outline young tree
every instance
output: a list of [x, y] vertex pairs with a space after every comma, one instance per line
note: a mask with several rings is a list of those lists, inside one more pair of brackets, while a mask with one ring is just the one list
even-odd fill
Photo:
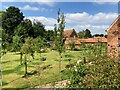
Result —
[[22, 40], [21, 42], [21, 37], [17, 36], [19, 35], [14, 35], [16, 36], [13, 36], [13, 47], [15, 52], [18, 52], [16, 51], [20, 52], [20, 63], [22, 66], [22, 60], [23, 54], [21, 50], [21, 48], [23, 44]]
[[13, 37], [13, 47], [15, 52], [19, 51], [20, 49], [20, 37], [16, 35], [14, 36]]
[[34, 48], [33, 39], [29, 37], [25, 39], [25, 43], [23, 45], [21, 49], [22, 53], [26, 54], [25, 55], [24, 59], [25, 71], [25, 77], [28, 73], [27, 72], [27, 63], [29, 58], [32, 52], [33, 53], [34, 52]]
[[36, 51], [40, 53], [40, 58], [41, 56], [41, 52], [42, 46], [43, 48], [45, 44], [44, 39], [39, 38], [35, 38], [33, 42], [35, 45], [35, 51]]
[[1, 33], [2, 31], [2, 41], [1, 46], [2, 44], [3, 56], [5, 54], [8, 48], [9, 43], [8, 43], [7, 39], [8, 37], [8, 33], [7, 35], [3, 29], [2, 29]]
[[65, 21], [65, 17], [63, 13], [61, 16], [60, 12], [60, 8], [58, 12], [58, 19], [57, 20], [58, 24], [58, 28], [56, 24], [55, 23], [54, 31], [55, 35], [54, 33], [55, 39], [55, 47], [58, 52], [60, 57], [59, 62], [59, 72], [61, 72], [61, 63], [62, 55], [61, 55], [64, 50], [64, 45], [65, 39], [64, 35]]

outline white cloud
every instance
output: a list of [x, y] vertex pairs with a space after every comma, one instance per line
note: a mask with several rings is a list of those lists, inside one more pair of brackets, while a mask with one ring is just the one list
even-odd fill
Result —
[[38, 11], [40, 9], [37, 7], [33, 7], [29, 5], [24, 5], [26, 6], [20, 8], [23, 10], [29, 10]]
[[2, 2], [24, 2], [22, 1], [27, 2], [118, 2], [120, 0], [65, 0], [67, 1], [63, 0], [2, 0]]
[[100, 23], [98, 24], [103, 23], [105, 23], [103, 24], [113, 22], [118, 15], [117, 13], [98, 13], [94, 15], [91, 15], [85, 12], [81, 13], [71, 13], [65, 14], [66, 17], [66, 21], [69, 25], [69, 23], [82, 24], [89, 24]]
[[74, 26], [67, 26], [66, 29], [73, 29], [73, 28], [78, 32], [82, 30], [89, 29], [93, 35], [94, 34], [99, 33], [99, 34], [104, 33], [105, 35], [106, 32], [105, 31], [108, 27], [110, 25], [89, 25], [91, 24], [85, 25], [78, 25], [78, 24]]
[[47, 11], [51, 11], [51, 9], [49, 10], [45, 8], [41, 7], [33, 7], [29, 5], [25, 5], [24, 7], [20, 7], [21, 10], [26, 10], [39, 11], [43, 11], [41, 12]]
[[[98, 13], [94, 15], [89, 14], [85, 12], [81, 13], [69, 13], [65, 14], [66, 18], [66, 28], [64, 29], [73, 29], [73, 28], [77, 31], [83, 30], [86, 29], [90, 29], [92, 33], [92, 34], [99, 33], [105, 33], [103, 34], [107, 33], [105, 31], [113, 21], [117, 18], [118, 14], [116, 13]], [[28, 17], [27, 18], [29, 19], [33, 21], [34, 21], [34, 19], [39, 21], [44, 24], [46, 29], [50, 29], [50, 30], [54, 28], [54, 24], [57, 23], [56, 19], [52, 18], [45, 17], [41, 16], [38, 17], [32, 16]]]
[[0, 2], [37, 2], [38, 4], [42, 4], [50, 6], [54, 6], [55, 3], [54, 0], [3, 0]]
[[33, 21], [35, 21], [33, 20], [39, 21], [44, 24], [44, 25], [49, 26], [53, 25], [53, 27], [56, 22], [56, 19], [52, 18], [49, 18], [41, 16], [37, 17], [33, 16], [30, 17], [27, 17], [27, 19], [29, 19]]
[[82, 13], [71, 13], [65, 14], [66, 18], [66, 22], [69, 23], [77, 23], [84, 24], [89, 23], [89, 20], [91, 20], [91, 15], [87, 14], [89, 13], [84, 12]]
[[45, 26], [45, 29], [48, 30], [54, 30], [54, 26]]
[[92, 24], [93, 22], [96, 23], [107, 23], [112, 22], [117, 18], [118, 14], [119, 13], [99, 13], [95, 15], [92, 17]]

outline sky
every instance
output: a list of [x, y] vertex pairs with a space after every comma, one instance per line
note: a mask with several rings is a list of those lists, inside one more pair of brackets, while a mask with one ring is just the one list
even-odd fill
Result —
[[54, 28], [54, 24], [58, 23], [56, 22], [58, 9], [60, 8], [62, 13], [64, 13], [65, 17], [66, 24], [65, 25], [65, 30], [74, 29], [78, 32], [83, 30], [88, 29], [90, 30], [92, 34], [106, 34], [105, 30], [110, 26], [117, 17], [118, 15], [118, 3], [116, 2], [2, 2], [2, 5], [0, 10], [4, 10], [4, 11], [10, 6], [14, 6], [19, 8], [26, 18], [31, 20], [34, 21], [34, 20], [42, 22], [45, 26], [46, 29], [53, 30]]

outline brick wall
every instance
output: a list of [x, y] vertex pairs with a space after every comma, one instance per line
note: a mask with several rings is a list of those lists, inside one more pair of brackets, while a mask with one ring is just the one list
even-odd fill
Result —
[[118, 60], [118, 56], [119, 56], [118, 52], [118, 48], [120, 40], [118, 40], [120, 37], [120, 32], [119, 34], [120, 31], [118, 27], [118, 24], [119, 20], [118, 20], [114, 22], [110, 27], [108, 31], [108, 35], [107, 39], [108, 43], [108, 56], [111, 58]]

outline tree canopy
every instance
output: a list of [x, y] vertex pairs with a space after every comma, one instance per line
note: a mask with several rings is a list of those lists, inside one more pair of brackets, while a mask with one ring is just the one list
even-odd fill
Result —
[[91, 31], [88, 29], [84, 30], [83, 30], [78, 33], [79, 38], [91, 38], [92, 36]]
[[[13, 36], [14, 35], [14, 32], [15, 30], [14, 30], [23, 20], [24, 19], [23, 13], [20, 10], [20, 9], [13, 6], [10, 6], [8, 9], [6, 9], [6, 12], [5, 12], [2, 14], [2, 28], [5, 30], [5, 33], [7, 33], [9, 36], [10, 39], [11, 39], [10, 36]], [[11, 41], [11, 40], [10, 41]]]

